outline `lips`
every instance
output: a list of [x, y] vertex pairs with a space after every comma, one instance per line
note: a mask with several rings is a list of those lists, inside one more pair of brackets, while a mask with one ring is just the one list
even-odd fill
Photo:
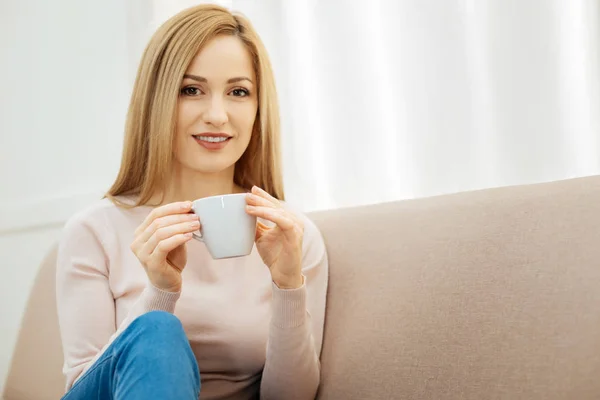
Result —
[[223, 133], [201, 133], [192, 135], [196, 142], [205, 148], [209, 150], [219, 150], [225, 147], [232, 137], [230, 135]]

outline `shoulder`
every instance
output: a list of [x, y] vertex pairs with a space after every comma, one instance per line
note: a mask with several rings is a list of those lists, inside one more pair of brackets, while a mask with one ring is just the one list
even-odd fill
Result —
[[67, 221], [65, 225], [65, 231], [83, 226], [94, 227], [98, 227], [104, 224], [107, 217], [116, 212], [118, 206], [108, 199], [105, 198], [94, 202], [79, 210], [72, 215]]
[[65, 232], [75, 229], [79, 229], [84, 226], [92, 227], [96, 227], [103, 224], [107, 213], [110, 213], [112, 208], [117, 206], [107, 199], [103, 199], [92, 203], [74, 213], [66, 222], [64, 229]]
[[133, 226], [133, 230], [144, 219], [148, 212], [145, 207], [127, 208], [117, 205], [109, 199], [105, 198], [90, 204], [73, 214], [66, 222], [63, 229], [63, 238], [84, 235], [94, 235], [100, 242], [104, 242], [107, 237], [113, 236], [117, 231], [128, 230]]

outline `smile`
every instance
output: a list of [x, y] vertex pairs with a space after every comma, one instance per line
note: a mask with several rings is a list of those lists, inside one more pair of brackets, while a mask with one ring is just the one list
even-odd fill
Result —
[[232, 137], [226, 134], [210, 134], [204, 133], [202, 134], [192, 135], [195, 141], [201, 146], [206, 149], [211, 151], [215, 151], [223, 149], [228, 143]]
[[219, 137], [207, 136], [193, 135], [193, 136], [196, 140], [208, 142], [213, 143], [218, 143], [223, 142], [230, 139], [230, 137]]

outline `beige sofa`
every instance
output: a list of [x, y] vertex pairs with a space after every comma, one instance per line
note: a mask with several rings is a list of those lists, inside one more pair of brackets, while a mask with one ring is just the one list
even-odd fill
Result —
[[[330, 257], [330, 283], [322, 364], [321, 399], [505, 399], [509, 400], [600, 399], [600, 176], [543, 184], [487, 190], [312, 214], [324, 234]], [[62, 390], [61, 355], [54, 305], [53, 271], [54, 252], [43, 263], [26, 313], [4, 396], [8, 400], [59, 399]]]

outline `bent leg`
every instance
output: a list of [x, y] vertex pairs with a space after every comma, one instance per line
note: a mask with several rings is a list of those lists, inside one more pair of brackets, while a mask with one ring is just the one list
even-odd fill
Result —
[[198, 400], [200, 388], [200, 378], [197, 363], [180, 321], [172, 314], [160, 311], [153, 311], [145, 314], [134, 320], [126, 330], [120, 334], [101, 357], [94, 364], [74, 385], [62, 400], [97, 399], [132, 400], [153, 398], [164, 399]]

